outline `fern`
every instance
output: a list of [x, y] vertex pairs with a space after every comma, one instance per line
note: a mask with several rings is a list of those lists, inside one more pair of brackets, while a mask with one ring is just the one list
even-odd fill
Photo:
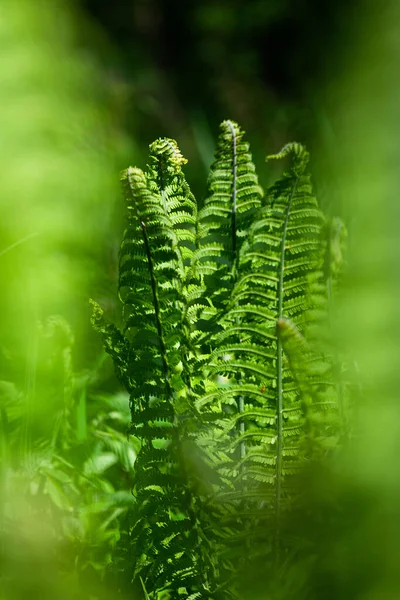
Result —
[[191, 598], [228, 597], [237, 593], [234, 561], [245, 541], [248, 555], [265, 553], [277, 564], [290, 543], [283, 530], [284, 516], [296, 500], [298, 475], [306, 462], [315, 457], [322, 440], [338, 438], [337, 408], [343, 386], [336, 384], [338, 357], [318, 342], [316, 331], [329, 321], [329, 309], [341, 258], [341, 234], [337, 232], [326, 241], [327, 226], [313, 194], [307, 169], [308, 153], [300, 144], [291, 143], [269, 160], [292, 159], [289, 167], [263, 197], [243, 132], [231, 121], [223, 122], [204, 205], [200, 212], [181, 169], [186, 162], [174, 140], [161, 139], [151, 144], [148, 172], [130, 167], [122, 175], [129, 222], [121, 245], [119, 290], [123, 306], [124, 332], [107, 323], [96, 303], [93, 320], [115, 365], [117, 374], [129, 393], [132, 418], [131, 432], [142, 442], [135, 469], [135, 506], [129, 526], [130, 549], [123, 567], [129, 579], [151, 599], [164, 593]]
[[199, 215], [201, 238], [197, 258], [201, 272], [205, 275], [207, 293], [215, 308], [221, 308], [226, 304], [237, 276], [240, 250], [247, 234], [248, 227], [255, 215], [256, 210], [261, 206], [262, 190], [259, 185], [250, 153], [248, 143], [243, 141], [243, 132], [233, 121], [224, 121], [221, 125], [221, 129], [214, 161], [211, 168], [204, 206]]
[[251, 227], [239, 255], [238, 278], [232, 292], [228, 309], [219, 321], [223, 329], [216, 337], [216, 347], [211, 356], [210, 373], [228, 377], [230, 383], [219, 396], [219, 404], [231, 407], [239, 396], [243, 404], [226, 420], [243, 423], [239, 433], [229, 445], [234, 457], [238, 458], [237, 447], [241, 446], [240, 459], [241, 471], [234, 471], [240, 480], [246, 479], [246, 492], [250, 500], [259, 496], [258, 488], [263, 487], [264, 501], [270, 508], [268, 515], [274, 522], [275, 555], [280, 545], [281, 514], [291, 495], [291, 475], [298, 473], [302, 463], [299, 449], [310, 416], [306, 405], [311, 401], [307, 373], [299, 373], [306, 368], [292, 357], [304, 354], [304, 345], [294, 349], [290, 339], [299, 339], [306, 325], [308, 303], [307, 296], [310, 275], [317, 268], [321, 229], [324, 221], [312, 192], [306, 170], [308, 155], [299, 144], [289, 144], [280, 154], [269, 158], [280, 159], [292, 156], [292, 166], [269, 191], [263, 205]]
[[[128, 203], [128, 223], [120, 253], [120, 296], [124, 305], [125, 332], [119, 334], [131, 375], [128, 385], [132, 415], [131, 431], [142, 440], [142, 447], [137, 462], [135, 488], [136, 508], [131, 537], [136, 550], [131, 571], [133, 579], [140, 577], [150, 593], [166, 589], [175, 590], [184, 588], [193, 593], [206, 588], [201, 552], [194, 549], [201, 544], [191, 495], [185, 481], [183, 417], [188, 416], [188, 402], [192, 394], [190, 316], [188, 296], [193, 294], [193, 285], [187, 283], [195, 241], [195, 206], [180, 168], [183, 159], [173, 141], [161, 140], [152, 145], [149, 170], [146, 175], [138, 169], [129, 169], [122, 175]], [[102, 326], [103, 337], [109, 338], [110, 325]], [[116, 346], [109, 350], [115, 354]]]

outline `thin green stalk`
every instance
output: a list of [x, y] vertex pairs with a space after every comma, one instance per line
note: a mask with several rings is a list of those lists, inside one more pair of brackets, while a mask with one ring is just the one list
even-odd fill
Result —
[[145, 598], [145, 600], [150, 600], [150, 597], [146, 589], [145, 585], [141, 576], [139, 578], [141, 583]]
[[16, 247], [24, 243], [30, 239], [40, 234], [38, 232], [34, 232], [30, 234], [21, 239], [16, 242], [15, 242], [1, 251], [0, 252], [0, 257], [4, 255]]
[[237, 170], [237, 144], [235, 130], [231, 121], [228, 121], [232, 136], [233, 151], [232, 164], [232, 176], [233, 180], [232, 185], [232, 198], [231, 221], [232, 250], [233, 258], [233, 269], [234, 279], [237, 275], [238, 265], [237, 240]]
[[[231, 121], [228, 121], [232, 136], [232, 150], [233, 154], [232, 159], [232, 198], [231, 221], [232, 252], [233, 260], [233, 276], [235, 282], [238, 275], [238, 262], [239, 256], [237, 250], [237, 143], [235, 130]], [[240, 396], [237, 403], [239, 413], [244, 413], [244, 397]], [[240, 442], [240, 458], [241, 460], [246, 456], [245, 442]], [[239, 425], [239, 431], [242, 436], [245, 432], [245, 424], [243, 420], [240, 420]], [[236, 324], [239, 324], [239, 317], [237, 317]], [[241, 380], [242, 375], [238, 376]]]
[[169, 369], [166, 357], [166, 350], [163, 335], [160, 313], [160, 309], [157, 291], [157, 283], [155, 278], [153, 262], [145, 224], [142, 220], [140, 221], [147, 258], [152, 292], [153, 302], [155, 313], [157, 332], [159, 340], [164, 375], [167, 387], [170, 393], [169, 373]]

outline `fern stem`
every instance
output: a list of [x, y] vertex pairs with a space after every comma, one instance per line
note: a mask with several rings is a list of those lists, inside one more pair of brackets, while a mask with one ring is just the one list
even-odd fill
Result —
[[233, 261], [234, 277], [237, 273], [237, 261], [238, 257], [237, 252], [237, 234], [236, 230], [237, 226], [236, 224], [237, 204], [237, 143], [235, 130], [232, 122], [228, 121], [232, 136], [232, 143], [233, 147], [232, 150], [233, 154], [232, 159], [232, 198], [231, 221], [232, 249], [233, 257]]
[[160, 313], [160, 309], [157, 291], [157, 285], [154, 273], [153, 261], [147, 234], [146, 226], [142, 219], [140, 223], [142, 231], [145, 248], [148, 264], [151, 285], [157, 332], [159, 340], [164, 375], [167, 387], [169, 388], [169, 370], [166, 358], [166, 350], [163, 337]]
[[[228, 124], [232, 135], [232, 196], [231, 223], [232, 249], [233, 264], [232, 265], [232, 272], [234, 281], [236, 280], [238, 273], [238, 263], [237, 240], [237, 223], [236, 219], [237, 211], [237, 142], [235, 129], [232, 122], [228, 120]], [[239, 413], [244, 413], [244, 396], [239, 396], [237, 404]], [[246, 453], [244, 442], [240, 442], [240, 459], [244, 458]], [[243, 420], [240, 420], [239, 429], [241, 435], [245, 433], [245, 424]], [[240, 323], [237, 316], [236, 324]]]
[[[282, 473], [283, 449], [283, 347], [281, 338], [277, 334], [277, 448], [276, 471], [276, 491], [275, 514], [275, 538], [274, 542], [275, 548], [275, 562], [279, 562], [281, 513]], [[285, 265], [285, 251], [287, 231], [292, 203], [297, 188], [298, 180], [298, 176], [293, 186], [288, 202], [286, 215], [283, 228], [282, 236], [280, 262], [279, 278], [277, 294], [278, 294], [278, 322], [283, 316], [284, 273]]]
[[40, 234], [38, 233], [40, 232], [34, 232], [17, 241], [12, 244], [1, 251], [0, 252], [0, 257], [22, 244], [34, 237], [35, 237]]

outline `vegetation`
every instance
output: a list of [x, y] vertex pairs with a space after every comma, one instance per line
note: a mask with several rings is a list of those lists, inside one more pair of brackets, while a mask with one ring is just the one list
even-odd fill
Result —
[[226, 598], [237, 596], [240, 576], [252, 561], [261, 561], [275, 570], [282, 567], [282, 559], [299, 547], [285, 521], [299, 500], [302, 468], [339, 444], [345, 411], [341, 366], [328, 341], [323, 345], [321, 330], [329, 328], [328, 317], [341, 267], [341, 238], [338, 222], [327, 228], [314, 196], [307, 171], [308, 152], [295, 142], [268, 159], [291, 160], [290, 166], [264, 196], [242, 131], [233, 121], [223, 121], [203, 207], [199, 210], [181, 169], [185, 162], [175, 141], [161, 138], [151, 145], [148, 172], [131, 167], [122, 173], [128, 212], [128, 224], [121, 247], [119, 289], [123, 307], [124, 326], [123, 333], [105, 321], [101, 308], [94, 302], [94, 322], [115, 365], [117, 375], [129, 394], [132, 419], [131, 430], [141, 445], [135, 465], [134, 488], [135, 503], [130, 516], [128, 537], [124, 536], [124, 559], [118, 566], [129, 583], [143, 584], [149, 597]]
[[[0, 133], [0, 454], [0, 600], [92, 600], [201, 597], [252, 600], [376, 600], [399, 597], [400, 581], [398, 442], [399, 405], [398, 138], [399, 3], [391, 0], [383, 8], [368, 0], [326, 6], [311, 0], [292, 0], [168, 3], [157, 0], [94, 2], [90, 0], [3, 0], [0, 18]], [[306, 146], [292, 144], [264, 165], [264, 157], [294, 138]], [[122, 202], [117, 173], [129, 163], [141, 168], [124, 170]], [[215, 151], [217, 126], [227, 114], [234, 120], [223, 124]], [[143, 167], [149, 141], [163, 136], [151, 145], [148, 167]], [[90, 297], [96, 299], [92, 328]], [[246, 141], [250, 142], [257, 174]]]

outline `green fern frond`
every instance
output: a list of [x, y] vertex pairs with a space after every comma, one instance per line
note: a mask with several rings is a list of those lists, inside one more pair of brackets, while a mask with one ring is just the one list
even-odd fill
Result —
[[[299, 386], [303, 383], [285, 351], [278, 325], [291, 320], [299, 333], [305, 328], [307, 318], [309, 278], [317, 267], [321, 228], [324, 220], [313, 195], [307, 173], [308, 153], [300, 144], [289, 144], [279, 153], [268, 158], [281, 159], [290, 156], [293, 160], [291, 166], [267, 193], [266, 200], [250, 227], [238, 254], [238, 276], [232, 291], [227, 311], [219, 322], [222, 329], [215, 337], [218, 341], [218, 347], [211, 356], [210, 374], [227, 376], [228, 382], [217, 397], [220, 406], [228, 405], [233, 409], [230, 386], [243, 387], [240, 404], [230, 417], [225, 418], [232, 423], [225, 430], [234, 432], [236, 423], [242, 423], [242, 427], [236, 430], [236, 439], [230, 443], [233, 451], [240, 447], [240, 469], [236, 471], [239, 479], [273, 486], [275, 500], [275, 540], [279, 546], [281, 513], [287, 494], [285, 490], [294, 467], [286, 464], [284, 449], [295, 440], [298, 444], [304, 434], [305, 428], [304, 390]], [[264, 419], [246, 419], [246, 414], [254, 399], [244, 391], [249, 385], [267, 392], [263, 405]], [[245, 457], [257, 447], [274, 467], [272, 472], [255, 469]], [[205, 407], [210, 403], [201, 398], [198, 403]], [[296, 347], [296, 355], [304, 350]], [[218, 355], [223, 359], [216, 362]]]
[[262, 190], [259, 184], [247, 143], [243, 141], [244, 133], [236, 123], [228, 120], [222, 122], [214, 161], [211, 167], [205, 204], [199, 215], [201, 238], [198, 260], [218, 269], [218, 275], [215, 281], [211, 275], [205, 280], [208, 296], [216, 306], [221, 307], [227, 300], [238, 271], [238, 259], [240, 250], [256, 211], [261, 206]]
[[[183, 174], [182, 166], [188, 162], [182, 155], [176, 141], [164, 138], [156, 141], [150, 145], [150, 157], [147, 178], [147, 184], [150, 190], [161, 197], [161, 205], [165, 214], [169, 217], [172, 229], [176, 235], [174, 239], [174, 250], [180, 255], [182, 271], [180, 275], [183, 280], [185, 268], [190, 264], [191, 254], [195, 248], [196, 242], [197, 205]], [[182, 263], [183, 258], [187, 259], [186, 264]]]
[[[120, 297], [123, 303], [125, 334], [135, 351], [126, 367], [132, 375], [134, 391], [131, 395], [132, 417], [131, 432], [141, 440], [142, 446], [136, 462], [135, 494], [136, 502], [130, 536], [137, 558], [132, 557], [133, 578], [141, 577], [150, 595], [161, 589], [176, 589], [184, 585], [194, 593], [204, 585], [202, 552], [196, 550], [200, 534], [193, 511], [193, 500], [187, 484], [182, 446], [184, 433], [182, 418], [191, 417], [190, 403], [194, 376], [190, 318], [196, 319], [197, 309], [189, 311], [192, 302], [203, 298], [191, 270], [197, 236], [196, 205], [181, 171], [181, 165], [185, 162], [175, 142], [168, 140], [159, 140], [150, 147], [150, 162], [147, 175], [137, 168], [129, 168], [121, 175], [128, 211], [128, 222], [120, 252]], [[182, 514], [191, 527], [185, 529], [182, 523], [171, 518], [172, 514]], [[160, 505], [158, 494], [164, 498]]]
[[296, 142], [292, 142], [285, 145], [279, 153], [268, 155], [267, 160], [275, 159], [280, 160], [290, 156], [292, 160], [289, 171], [285, 173], [289, 177], [295, 176], [296, 178], [304, 174], [309, 161], [309, 154], [303, 145]]

